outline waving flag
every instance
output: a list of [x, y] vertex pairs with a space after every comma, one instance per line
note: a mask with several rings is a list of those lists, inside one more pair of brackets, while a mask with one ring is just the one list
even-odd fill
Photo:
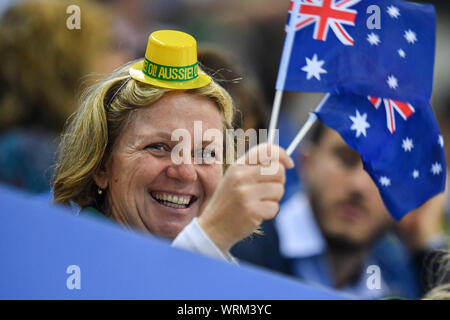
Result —
[[[429, 101], [431, 96], [434, 61], [435, 37], [435, 14], [433, 6], [395, 0], [296, 0], [291, 2], [288, 30], [291, 22], [295, 24], [293, 43], [286, 41], [283, 54], [289, 56], [286, 68], [280, 68], [277, 90], [325, 92], [336, 93], [343, 91], [361, 95], [387, 98], [399, 101]], [[371, 16], [376, 14], [379, 9], [380, 29], [373, 22]], [[374, 4], [375, 11], [368, 10]]]
[[[444, 191], [446, 174], [446, 167], [443, 147], [444, 143], [433, 113], [431, 106], [426, 103], [411, 105], [385, 99], [384, 101], [371, 97], [362, 97], [357, 95], [341, 93], [337, 95], [331, 95], [316, 114], [323, 123], [339, 132], [349, 146], [361, 154], [365, 169], [376, 183], [387, 208], [396, 220], [400, 220], [405, 214], [421, 205], [429, 198]], [[394, 120], [394, 113], [401, 115]], [[394, 125], [389, 124], [393, 121]]]
[[[354, 27], [357, 12], [348, 8], [361, 1], [362, 0], [349, 0], [336, 3], [331, 0], [325, 0], [322, 2], [315, 2], [312, 0], [308, 0], [301, 5], [296, 23], [296, 30], [299, 30], [308, 26], [314, 23], [314, 33], [313, 38], [316, 40], [326, 41], [329, 28], [331, 28], [339, 40], [346, 45], [353, 45], [354, 41], [350, 35], [346, 31], [343, 24], [348, 24]], [[293, 2], [290, 3], [290, 13], [292, 13], [293, 6]]]
[[[292, 151], [315, 121], [316, 116], [325, 124], [339, 132], [348, 145], [360, 153], [366, 170], [376, 184], [387, 208], [396, 220], [400, 220], [405, 214], [421, 205], [430, 198], [445, 190], [446, 167], [443, 147], [444, 143], [430, 104], [434, 63], [435, 31], [435, 14], [433, 6], [395, 0], [296, 0], [291, 2], [286, 39], [277, 82], [277, 90], [329, 92], [325, 98], [288, 148], [288, 153]], [[380, 18], [379, 25], [370, 19]]]

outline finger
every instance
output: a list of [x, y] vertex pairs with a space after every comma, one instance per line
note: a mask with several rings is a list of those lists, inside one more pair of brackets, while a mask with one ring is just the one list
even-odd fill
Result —
[[275, 217], [279, 211], [280, 207], [279, 203], [280, 202], [267, 200], [268, 201], [261, 201], [259, 206], [260, 208], [260, 215], [263, 220], [269, 220], [275, 218]]
[[274, 161], [278, 161], [283, 164], [284, 167], [289, 169], [294, 167], [294, 163], [292, 159], [288, 156], [285, 150], [279, 146], [275, 145], [265, 144], [260, 144], [250, 149], [244, 156], [240, 158], [237, 162], [241, 164], [256, 165], [267, 165]]
[[244, 203], [253, 205], [254, 203], [258, 204], [262, 201], [272, 201], [279, 202], [282, 198], [284, 194], [285, 190], [284, 185], [280, 183], [272, 182], [267, 183], [249, 184], [247, 185], [236, 187], [235, 192], [238, 192], [239, 196], [238, 199]]
[[253, 190], [259, 199], [263, 201], [272, 201], [279, 202], [282, 198], [285, 192], [284, 185], [280, 183], [269, 182], [267, 183], [260, 183], [253, 186]]
[[285, 168], [290, 169], [294, 168], [295, 165], [293, 159], [287, 154], [286, 150], [280, 147], [279, 149], [280, 153], [280, 161], [283, 165]]
[[248, 165], [238, 165], [236, 164], [229, 168], [225, 176], [230, 176], [230, 178], [234, 180], [234, 185], [241, 185], [258, 183], [267, 182], [276, 182], [284, 184], [286, 180], [286, 175], [284, 166], [278, 162], [274, 162], [270, 168], [260, 165], [256, 166]]
[[256, 166], [259, 170], [259, 174], [256, 178], [256, 182], [260, 183], [263, 182], [278, 182], [284, 184], [286, 180], [286, 172], [285, 168], [281, 163], [276, 161], [270, 164], [272, 165], [268, 166]]

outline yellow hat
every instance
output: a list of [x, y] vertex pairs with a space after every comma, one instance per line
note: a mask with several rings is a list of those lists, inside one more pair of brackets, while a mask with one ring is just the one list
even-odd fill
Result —
[[130, 69], [130, 74], [133, 79], [149, 84], [165, 88], [182, 89], [190, 89], [199, 88], [207, 85], [211, 82], [211, 78], [201, 70], [199, 69], [197, 59], [197, 49], [196, 40], [188, 34], [183, 32], [171, 30], [161, 30], [152, 33], [149, 38], [144, 60], [133, 65]]

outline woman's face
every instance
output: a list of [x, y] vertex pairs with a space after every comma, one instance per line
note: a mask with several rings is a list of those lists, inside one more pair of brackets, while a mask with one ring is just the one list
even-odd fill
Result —
[[107, 202], [113, 218], [121, 224], [167, 238], [172, 239], [195, 217], [199, 216], [210, 199], [222, 176], [222, 165], [217, 163], [211, 164], [194, 164], [193, 160], [189, 163], [175, 164], [171, 158], [171, 151], [180, 141], [171, 141], [171, 133], [177, 129], [183, 129], [188, 131], [192, 141], [187, 145], [191, 154], [197, 153], [212, 143], [222, 150], [223, 139], [204, 141], [194, 149], [194, 121], [201, 121], [203, 133], [209, 129], [217, 129], [222, 135], [223, 129], [222, 117], [214, 102], [205, 97], [186, 93], [169, 93], [152, 105], [136, 110], [131, 120], [122, 133], [104, 173], [100, 174], [98, 179], [107, 189]]

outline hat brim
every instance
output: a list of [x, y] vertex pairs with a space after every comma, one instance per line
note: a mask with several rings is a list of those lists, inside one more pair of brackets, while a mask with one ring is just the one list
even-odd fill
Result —
[[181, 89], [179, 90], [188, 89], [194, 89], [203, 87], [207, 85], [211, 82], [211, 78], [205, 73], [199, 69], [197, 78], [192, 80], [186, 81], [167, 81], [155, 79], [150, 77], [143, 73], [144, 61], [141, 61], [136, 63], [131, 66], [129, 72], [131, 77], [136, 80], [141, 82], [160, 87], [164, 88]]

